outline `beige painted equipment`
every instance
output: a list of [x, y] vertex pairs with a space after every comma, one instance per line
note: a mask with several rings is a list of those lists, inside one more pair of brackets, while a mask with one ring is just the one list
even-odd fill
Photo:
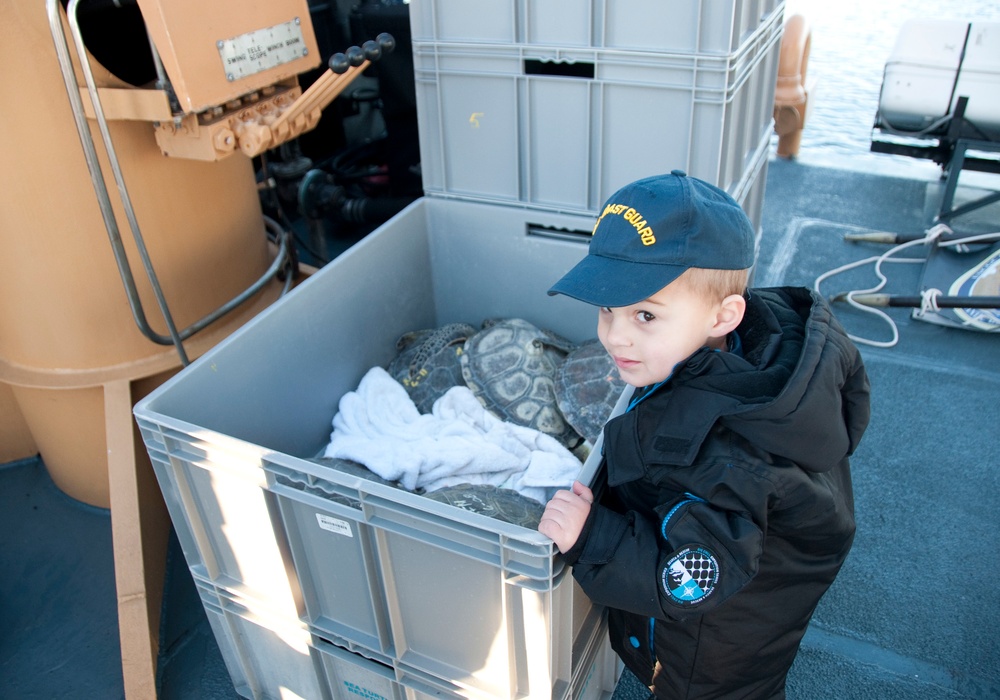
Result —
[[803, 130], [806, 123], [810, 93], [814, 92], [815, 82], [807, 80], [807, 70], [811, 44], [811, 30], [803, 15], [794, 15], [786, 21], [781, 44], [777, 79], [774, 102], [774, 130], [779, 136], [777, 155], [786, 158], [798, 155]]
[[37, 454], [38, 450], [37, 446], [26, 423], [10, 386], [0, 382], [0, 465], [29, 458]]
[[40, 454], [56, 485], [72, 497], [111, 511], [124, 682], [128, 698], [154, 698], [158, 632], [169, 519], [131, 412], [135, 402], [274, 301], [283, 289], [278, 274], [287, 266], [288, 235], [263, 217], [249, 157], [315, 126], [321, 109], [345, 86], [344, 77], [328, 75], [305, 103], [295, 76], [321, 62], [305, 0], [138, 0], [158, 80], [138, 87], [123, 80], [95, 59], [75, 18], [78, 0], [10, 0], [0, 3], [0, 91], [9, 97], [0, 113], [5, 159], [0, 174], [0, 404], [2, 461]]

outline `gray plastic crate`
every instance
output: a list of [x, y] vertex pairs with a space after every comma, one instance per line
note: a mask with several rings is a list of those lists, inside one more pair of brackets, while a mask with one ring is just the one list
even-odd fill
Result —
[[238, 694], [254, 700], [286, 700], [290, 698], [332, 700], [329, 683], [320, 653], [313, 645], [314, 639], [303, 623], [299, 620], [196, 578], [195, 582], [222, 656]]
[[[191, 570], [215, 585], [292, 617], [300, 610], [299, 577], [290, 564], [288, 534], [265, 468], [280, 466], [302, 475], [318, 465], [309, 460], [327, 443], [338, 401], [373, 365], [384, 365], [394, 356], [396, 339], [406, 331], [461, 320], [477, 323], [488, 317], [518, 316], [580, 342], [595, 335], [596, 315], [592, 309], [562, 297], [547, 297], [546, 288], [583, 256], [593, 219], [425, 197], [377, 230], [136, 405], [135, 413]], [[547, 647], [566, 634], [573, 614], [566, 609], [571, 578], [555, 557], [554, 545], [544, 535], [372, 482], [363, 481], [365, 527], [392, 564], [391, 578], [368, 581], [364, 559], [341, 561], [345, 594], [361, 600], [360, 610], [389, 609], [401, 627], [392, 629], [392, 646], [336, 628], [349, 642], [383, 649], [445, 672], [468, 661], [447, 658], [453, 648], [479, 648], [496, 634], [495, 624], [532, 625], [535, 618], [517, 616], [516, 599], [528, 600], [535, 592], [518, 593], [520, 577], [535, 576], [535, 587], [557, 589], [555, 614], [542, 613], [557, 628], [529, 630], [533, 659], [560, 656]], [[477, 584], [490, 577], [483, 569], [494, 569], [493, 584], [478, 594], [484, 612], [453, 627], [447, 647], [433, 648], [428, 625], [442, 621], [453, 601], [436, 600], [428, 589], [440, 574]], [[476, 546], [496, 548], [496, 566], [463, 557]], [[478, 530], [496, 542], [492, 545], [463, 543], [458, 533]], [[373, 638], [388, 639], [376, 624], [369, 628]], [[351, 488], [351, 479], [334, 475], [331, 480]], [[363, 630], [366, 622], [349, 624]]]
[[415, 79], [424, 189], [428, 194], [507, 203], [566, 212], [594, 212], [613, 191], [633, 180], [678, 168], [729, 191], [741, 179], [754, 160], [761, 137], [770, 136], [782, 24], [778, 15], [739, 54], [720, 56], [414, 42]]
[[715, 54], [735, 53], [754, 36], [761, 26], [783, 12], [783, 0], [687, 0], [683, 3], [657, 0], [539, 0], [410, 0], [410, 17], [413, 40], [425, 42], [493, 43]]

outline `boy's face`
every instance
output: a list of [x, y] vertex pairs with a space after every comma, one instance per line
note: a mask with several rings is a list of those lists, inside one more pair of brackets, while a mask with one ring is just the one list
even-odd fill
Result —
[[625, 307], [603, 307], [599, 309], [598, 338], [615, 362], [622, 380], [633, 387], [642, 387], [662, 381], [670, 375], [676, 365], [705, 345], [720, 348], [724, 345], [724, 333], [720, 338], [715, 328], [721, 303], [708, 300], [692, 291], [683, 279], [678, 279], [644, 301]]

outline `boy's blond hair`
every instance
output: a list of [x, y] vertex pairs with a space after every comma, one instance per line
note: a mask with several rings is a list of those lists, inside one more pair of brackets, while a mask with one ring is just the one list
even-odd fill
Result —
[[679, 278], [693, 291], [697, 294], [720, 302], [726, 297], [734, 294], [743, 295], [747, 287], [749, 276], [749, 269], [735, 270], [726, 270], [690, 267]]

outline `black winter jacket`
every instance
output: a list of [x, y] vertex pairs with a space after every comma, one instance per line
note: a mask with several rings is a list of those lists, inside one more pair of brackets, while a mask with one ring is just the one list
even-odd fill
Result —
[[859, 353], [822, 299], [804, 288], [754, 289], [738, 330], [743, 354], [700, 349], [678, 367], [664, 385], [636, 392], [629, 411], [609, 421], [604, 432], [604, 459], [608, 486], [566, 559], [589, 598], [610, 608], [611, 644], [629, 668], [661, 698], [783, 698], [785, 678], [816, 605], [834, 579], [851, 548], [855, 527], [849, 461], [869, 421], [869, 382]]

